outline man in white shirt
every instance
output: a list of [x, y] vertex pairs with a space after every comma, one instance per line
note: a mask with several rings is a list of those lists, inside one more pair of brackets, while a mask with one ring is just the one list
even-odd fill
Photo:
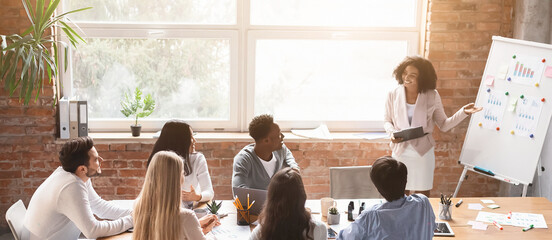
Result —
[[290, 150], [284, 145], [283, 140], [284, 136], [281, 132], [279, 127], [275, 122], [271, 115], [264, 114], [254, 117], [249, 125], [249, 134], [256, 142], [246, 146], [234, 157], [232, 187], [242, 187], [266, 190], [273, 175], [282, 168], [290, 167], [298, 171], [300, 170]]
[[[62, 166], [57, 168], [39, 187], [33, 195], [25, 216], [23, 239], [77, 240], [81, 232], [88, 238], [95, 238], [113, 235], [126, 231], [133, 226], [131, 214], [131, 209], [120, 208], [100, 198], [93, 188], [91, 183], [90, 178], [101, 174], [100, 164], [103, 160], [98, 154], [90, 137], [81, 137], [66, 142], [59, 153], [59, 159]], [[94, 215], [102, 219], [112, 219], [104, 221], [97, 220]]]

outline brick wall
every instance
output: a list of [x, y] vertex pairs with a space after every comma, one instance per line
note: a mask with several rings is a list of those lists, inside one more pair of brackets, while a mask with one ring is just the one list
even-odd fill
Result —
[[[438, 71], [439, 81], [437, 85], [448, 115], [452, 114], [464, 104], [474, 101], [491, 43], [491, 35], [512, 36], [512, 0], [441, 0], [429, 1], [425, 55], [431, 60]], [[0, 91], [0, 230], [6, 231], [5, 210], [18, 199], [23, 199], [26, 205], [38, 186], [57, 166], [57, 151], [62, 143], [55, 140], [55, 110], [51, 108], [53, 92], [51, 85], [46, 85], [40, 99], [24, 108], [16, 98], [8, 98], [4, 89]], [[390, 153], [386, 142], [377, 142], [364, 141], [300, 142], [286, 141], [301, 167], [309, 198], [318, 198], [329, 195], [329, 166], [369, 165], [378, 157]], [[153, 140], [147, 143], [125, 142], [99, 142], [96, 146], [99, 152], [106, 160], [103, 164], [104, 175], [93, 180], [97, 192], [106, 199], [132, 199], [139, 193], [145, 171], [145, 163], [153, 144]], [[456, 128], [445, 134], [437, 131], [433, 134], [437, 140], [435, 181], [432, 196], [442, 193], [452, 193], [462, 170], [457, 163], [460, 153], [468, 121], [464, 121]], [[207, 158], [217, 200], [230, 198], [231, 168], [232, 158], [247, 142], [200, 142], [197, 147]], [[10, 34], [23, 31], [29, 22], [19, 0], [0, 0], [0, 34]], [[497, 196], [499, 181], [469, 173], [469, 179], [465, 181], [460, 192], [461, 196]]]
[[[475, 100], [492, 41], [491, 39], [493, 35], [512, 37], [512, 30], [513, 0], [430, 0], [429, 2], [426, 32], [425, 56], [431, 60], [437, 71], [438, 78], [437, 87], [448, 115], [452, 114], [462, 106]], [[446, 133], [436, 132], [434, 135], [437, 141], [436, 152], [436, 166], [433, 195], [442, 192], [453, 192], [463, 169], [457, 163], [469, 121], [465, 120], [457, 127]], [[490, 178], [471, 173], [459, 192], [463, 196], [482, 196], [486, 194], [492, 195], [498, 193], [499, 181]]]

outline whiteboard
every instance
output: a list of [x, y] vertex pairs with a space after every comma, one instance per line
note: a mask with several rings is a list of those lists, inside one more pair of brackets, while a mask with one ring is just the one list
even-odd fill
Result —
[[[495, 174], [495, 178], [514, 183], [528, 184], [532, 182], [552, 115], [552, 78], [545, 76], [546, 70], [552, 71], [552, 45], [538, 43], [494, 36], [493, 41], [481, 82], [475, 104], [484, 107], [482, 111], [472, 115], [460, 157], [459, 163], [471, 167], [477, 166], [491, 171]], [[513, 99], [517, 99], [516, 109], [511, 109]]]

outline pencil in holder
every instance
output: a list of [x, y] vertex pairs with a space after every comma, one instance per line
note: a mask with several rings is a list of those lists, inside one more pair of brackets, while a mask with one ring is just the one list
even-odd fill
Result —
[[245, 209], [241, 210], [242, 209], [237, 209], [237, 225], [250, 225], [250, 214], [249, 209]]
[[444, 220], [450, 220], [452, 219], [451, 214], [451, 205], [450, 205], [439, 203], [439, 219]]

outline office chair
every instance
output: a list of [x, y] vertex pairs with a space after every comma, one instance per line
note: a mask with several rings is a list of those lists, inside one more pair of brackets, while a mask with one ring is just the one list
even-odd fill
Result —
[[23, 203], [22, 200], [19, 200], [15, 203], [7, 210], [6, 215], [6, 220], [11, 231], [15, 239], [16, 240], [21, 240], [21, 238], [23, 231], [23, 223], [25, 216], [26, 212], [26, 208]]
[[371, 181], [370, 176], [371, 166], [352, 166], [348, 167], [330, 167], [330, 194], [333, 199], [359, 199], [378, 198], [382, 198], [375, 186]]

